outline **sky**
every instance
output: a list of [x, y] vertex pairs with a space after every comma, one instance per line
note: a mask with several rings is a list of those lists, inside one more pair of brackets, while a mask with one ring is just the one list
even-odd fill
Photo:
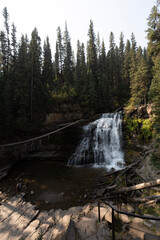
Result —
[[95, 33], [99, 32], [101, 40], [103, 39], [108, 51], [109, 37], [111, 30], [114, 34], [116, 44], [119, 45], [119, 37], [121, 32], [123, 32], [125, 41], [131, 38], [132, 31], [135, 35], [138, 46], [146, 47], [147, 45], [146, 33], [147, 25], [147, 19], [156, 0], [26, 0], [0, 0], [0, 30], [3, 30], [4, 22], [2, 14], [3, 8], [6, 6], [10, 17], [9, 21], [10, 25], [14, 22], [17, 29], [17, 39], [19, 40], [22, 34], [27, 34], [30, 40], [31, 33], [36, 26], [43, 45], [44, 40], [48, 35], [53, 52], [55, 48], [57, 36], [57, 29], [59, 25], [63, 33], [66, 20], [68, 29], [71, 39], [73, 49], [76, 53], [76, 47], [78, 39], [86, 45], [89, 36], [87, 36], [89, 27], [90, 19], [92, 19], [94, 26], [94, 31]]

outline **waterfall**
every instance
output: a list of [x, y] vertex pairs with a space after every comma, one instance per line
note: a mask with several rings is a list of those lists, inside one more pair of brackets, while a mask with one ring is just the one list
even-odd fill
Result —
[[124, 155], [122, 149], [122, 115], [120, 111], [115, 113], [107, 113], [102, 115], [102, 117], [84, 127], [84, 135], [79, 145], [76, 149], [74, 153], [68, 161], [68, 165], [81, 166], [92, 164], [95, 167], [104, 167], [108, 170], [114, 169], [119, 170], [117, 169], [123, 168], [124, 162]]

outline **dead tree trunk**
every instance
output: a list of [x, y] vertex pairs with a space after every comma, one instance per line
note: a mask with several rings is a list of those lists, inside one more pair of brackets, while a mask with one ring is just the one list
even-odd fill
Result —
[[118, 190], [111, 191], [109, 194], [110, 195], [117, 195], [131, 191], [133, 191], [143, 189], [152, 187], [160, 185], [160, 179], [157, 179], [157, 180], [144, 183], [138, 184], [133, 186], [122, 188]]

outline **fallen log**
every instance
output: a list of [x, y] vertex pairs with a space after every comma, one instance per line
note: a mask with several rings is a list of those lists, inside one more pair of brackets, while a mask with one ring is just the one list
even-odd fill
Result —
[[153, 196], [149, 196], [137, 198], [131, 198], [127, 199], [127, 201], [135, 203], [144, 203], [148, 201], [153, 200], [160, 198], [160, 195], [151, 195]]
[[134, 191], [147, 188], [154, 187], [160, 185], [160, 179], [156, 179], [158, 180], [143, 183], [128, 187], [125, 187], [118, 190], [114, 190], [109, 193], [109, 195], [117, 195], [128, 192], [133, 191]]
[[160, 202], [160, 198], [156, 198], [158, 199], [151, 200], [141, 204], [138, 206], [141, 207], [151, 205], [152, 205], [156, 204]]

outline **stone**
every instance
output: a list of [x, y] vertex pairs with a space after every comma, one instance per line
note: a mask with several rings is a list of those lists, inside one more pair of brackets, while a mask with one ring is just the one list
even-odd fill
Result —
[[64, 217], [65, 213], [63, 210], [59, 209], [55, 211], [54, 215], [54, 219], [56, 223], [62, 218]]
[[[89, 212], [87, 216], [94, 218], [97, 220], [98, 220], [98, 206], [95, 207]], [[109, 207], [103, 208], [105, 207], [101, 207], [100, 210], [100, 216], [101, 220], [105, 218], [105, 216], [109, 210]]]
[[82, 212], [81, 212], [85, 217], [87, 215], [90, 210], [90, 206], [91, 208], [90, 204], [88, 204], [83, 207], [82, 208]]
[[37, 215], [39, 212], [39, 210], [35, 210], [35, 206], [31, 205], [30, 203], [22, 202], [20, 206], [16, 208], [15, 208], [14, 212], [1, 223], [0, 239], [6, 240], [8, 239], [13, 240], [17, 240], [18, 238], [33, 219], [35, 219]]
[[86, 193], [84, 196], [84, 199], [87, 199], [88, 195]]
[[45, 224], [40, 225], [38, 229], [36, 229], [36, 231], [32, 233], [26, 238], [24, 239], [27, 240], [33, 240], [38, 239], [39, 234], [43, 234], [42, 235], [46, 233], [49, 227], [49, 224], [47, 224], [43, 223]]
[[38, 226], [40, 222], [39, 220], [34, 220], [34, 221], [29, 224], [29, 225], [23, 232], [20, 236], [19, 238], [24, 238], [24, 239], [29, 235], [30, 235], [36, 231], [36, 229]]
[[160, 234], [160, 221], [156, 221], [155, 227], [156, 233]]
[[77, 221], [82, 210], [82, 207], [80, 206], [76, 206], [78, 207], [72, 207], [67, 210], [66, 214], [67, 214], [71, 215], [72, 219], [76, 221]]
[[104, 217], [104, 221], [105, 220], [110, 223], [112, 223], [112, 209], [110, 208], [108, 208], [108, 210], [105, 215]]
[[160, 240], [160, 236], [152, 235], [154, 234], [145, 233], [144, 236], [144, 240]]
[[122, 204], [121, 207], [122, 212], [123, 211], [127, 211], [133, 213], [134, 213], [134, 211], [133, 207], [129, 204]]
[[126, 215], [123, 214], [119, 214], [119, 217], [123, 223], [130, 223], [131, 222], [130, 218]]
[[47, 240], [52, 239], [57, 240], [61, 240], [66, 238], [66, 234], [68, 226], [69, 226], [70, 220], [70, 215], [66, 215], [62, 217], [53, 228], [52, 228], [44, 235], [43, 240]]
[[152, 223], [147, 222], [143, 222], [144, 225], [150, 229], [154, 228], [153, 227]]
[[[96, 234], [90, 237], [85, 238], [85, 240], [100, 240], [100, 239], [97, 239], [97, 235]], [[101, 239], [102, 240], [102, 239]]]
[[88, 237], [90, 237], [96, 233], [96, 220], [95, 218], [83, 217], [82, 217], [79, 222], [76, 223], [76, 228], [79, 235], [82, 239], [84, 239]]
[[71, 218], [69, 225], [67, 229], [66, 236], [66, 240], [75, 240], [75, 223]]
[[105, 222], [101, 222], [99, 225], [98, 230], [96, 235], [97, 239], [98, 240], [104, 240], [108, 239], [109, 240], [110, 238], [110, 233], [107, 227]]

